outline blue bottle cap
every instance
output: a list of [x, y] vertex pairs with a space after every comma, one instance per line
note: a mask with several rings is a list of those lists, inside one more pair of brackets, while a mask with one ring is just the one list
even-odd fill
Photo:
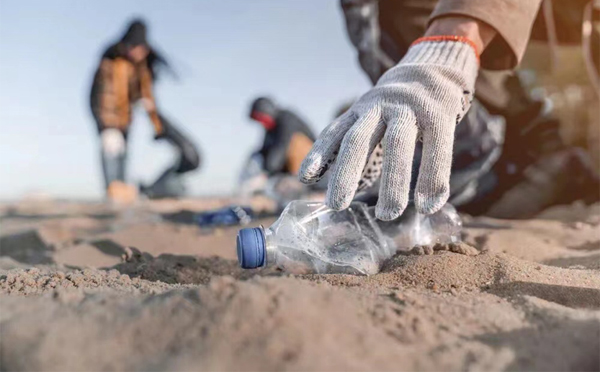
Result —
[[251, 269], [260, 267], [265, 265], [266, 261], [266, 243], [264, 233], [262, 228], [244, 228], [239, 231], [237, 237], [237, 251], [238, 261], [241, 267], [245, 269]]

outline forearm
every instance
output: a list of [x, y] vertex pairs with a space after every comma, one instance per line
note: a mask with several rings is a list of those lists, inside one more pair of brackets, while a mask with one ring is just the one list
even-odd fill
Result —
[[515, 68], [524, 54], [530, 35], [532, 25], [538, 13], [539, 7], [542, 0], [501, 0], [497, 1], [487, 0], [439, 0], [430, 18], [430, 25], [437, 21], [446, 18], [464, 17], [468, 19], [477, 20], [494, 29], [497, 34], [489, 44], [481, 56], [481, 66], [486, 69], [493, 70], [503, 70]]
[[141, 84], [142, 102], [149, 116], [155, 131], [156, 136], [163, 135], [164, 129], [157, 111], [156, 105], [152, 90], [152, 79], [150, 73], [148, 69], [144, 68], [141, 72]]
[[477, 50], [478, 55], [481, 55], [485, 49], [496, 35], [496, 31], [490, 26], [485, 23], [475, 19], [463, 16], [449, 16], [440, 18], [434, 20], [428, 28], [425, 34], [426, 37], [435, 36], [446, 36], [448, 35], [465, 37], [473, 42]]

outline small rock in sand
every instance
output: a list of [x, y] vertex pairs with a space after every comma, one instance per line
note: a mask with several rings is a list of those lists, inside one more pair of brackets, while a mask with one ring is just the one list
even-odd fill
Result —
[[465, 243], [461, 242], [457, 243], [453, 243], [449, 245], [448, 246], [448, 247], [451, 252], [465, 255], [470, 256], [475, 256], [479, 254], [479, 251], [475, 248]]

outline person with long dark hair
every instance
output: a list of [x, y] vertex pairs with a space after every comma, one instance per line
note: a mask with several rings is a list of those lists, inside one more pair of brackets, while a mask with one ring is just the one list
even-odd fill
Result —
[[151, 198], [168, 197], [175, 197], [183, 195], [185, 190], [180, 176], [199, 167], [200, 159], [196, 146], [159, 112], [153, 94], [153, 84], [161, 69], [170, 68], [164, 57], [159, 54], [147, 41], [147, 28], [145, 23], [139, 19], [131, 22], [122, 38], [108, 48], [103, 54], [93, 82], [90, 100], [92, 113], [100, 136], [102, 163], [106, 190], [108, 198], [119, 198], [118, 194], [129, 194], [132, 187], [126, 183], [126, 160], [128, 131], [132, 121], [132, 108], [135, 103], [141, 102], [146, 110], [153, 127], [156, 140], [166, 140], [180, 153], [176, 163], [163, 172], [151, 186], [141, 186], [140, 190]]

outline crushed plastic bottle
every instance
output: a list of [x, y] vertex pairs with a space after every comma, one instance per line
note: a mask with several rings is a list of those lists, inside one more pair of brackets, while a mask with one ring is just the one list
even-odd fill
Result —
[[240, 230], [237, 239], [237, 251], [240, 267], [248, 269], [269, 266], [274, 266], [293, 274], [324, 273], [339, 273], [373, 275], [379, 271], [384, 261], [392, 256], [398, 249], [410, 249], [415, 245], [458, 242], [460, 238], [461, 221], [453, 207], [445, 206], [441, 211], [429, 216], [419, 215], [413, 209], [406, 212], [401, 219], [389, 223], [376, 220], [366, 204], [357, 202], [351, 204], [349, 208], [341, 211], [335, 211], [318, 202], [292, 201], [285, 209], [278, 220], [269, 228], [248, 228]]
[[293, 273], [324, 273], [328, 272], [373, 274], [377, 272], [382, 261], [391, 255], [390, 248], [364, 203], [353, 203], [347, 210], [335, 211], [318, 202], [292, 201], [285, 209], [278, 220], [269, 229], [257, 228], [240, 229], [237, 240], [237, 251], [240, 264], [243, 268], [254, 268], [273, 265]]

